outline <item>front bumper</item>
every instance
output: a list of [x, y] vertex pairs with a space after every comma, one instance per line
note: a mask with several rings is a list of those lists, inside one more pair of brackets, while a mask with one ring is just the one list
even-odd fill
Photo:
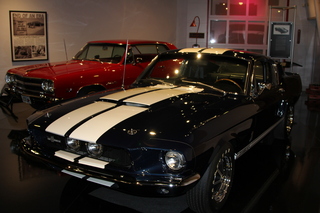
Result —
[[30, 163], [35, 162], [43, 164], [50, 168], [63, 173], [82, 179], [108, 187], [130, 194], [142, 196], [177, 196], [183, 194], [195, 185], [194, 184], [200, 179], [200, 174], [194, 174], [184, 177], [173, 176], [172, 178], [168, 178], [168, 175], [155, 175], [141, 174], [129, 172], [105, 170], [71, 162], [54, 156], [47, 155], [38, 147], [33, 147], [26, 143], [22, 140], [18, 146], [18, 154], [26, 158]]
[[30, 104], [34, 104], [45, 103], [45, 104], [49, 103], [53, 103], [61, 101], [59, 98], [53, 97], [43, 93], [37, 93], [35, 92], [31, 94], [25, 92], [20, 89], [15, 87], [10, 87], [8, 86], [4, 89], [6, 93], [11, 95], [24, 102]]

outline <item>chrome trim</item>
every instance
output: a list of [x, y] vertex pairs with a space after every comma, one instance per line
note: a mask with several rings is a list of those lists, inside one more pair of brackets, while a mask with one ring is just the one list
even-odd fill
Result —
[[282, 121], [283, 121], [284, 117], [283, 117], [280, 119], [274, 124], [270, 127], [264, 132], [255, 139], [245, 147], [237, 153], [234, 154], [234, 159], [236, 160], [244, 154], [249, 150], [256, 144], [260, 141], [269, 133]]
[[199, 174], [195, 174], [195, 175], [183, 181], [181, 185], [184, 186], [190, 185], [191, 184], [199, 180], [201, 177]]
[[26, 86], [24, 85], [31, 86], [37, 86], [41, 87], [41, 83], [35, 82], [28, 82], [18, 79], [20, 80], [16, 80], [17, 84], [19, 85], [23, 85]]
[[95, 177], [80, 173], [64, 169], [60, 171], [71, 176], [81, 179], [83, 179], [106, 186], [111, 187], [119, 182], [120, 183], [132, 185], [147, 186], [163, 186], [176, 187], [187, 186], [195, 182], [200, 179], [201, 176], [198, 174], [196, 174], [188, 178], [180, 183], [175, 183], [155, 182], [142, 182], [138, 181], [134, 182], [129, 182], [124, 180], [116, 179], [116, 178], [111, 180], [113, 181], [107, 180], [103, 180], [105, 179]]

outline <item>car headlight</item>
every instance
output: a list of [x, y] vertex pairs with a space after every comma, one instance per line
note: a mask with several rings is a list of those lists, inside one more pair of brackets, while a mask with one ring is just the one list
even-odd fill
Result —
[[69, 138], [68, 138], [66, 142], [67, 147], [69, 148], [73, 151], [79, 151], [80, 149], [80, 141], [75, 139]]
[[5, 79], [6, 83], [10, 83], [8, 84], [16, 82], [16, 76], [11, 74], [6, 74]]
[[185, 167], [186, 163], [184, 155], [178, 152], [172, 151], [170, 151], [165, 154], [165, 161], [167, 165], [171, 170], [175, 170], [176, 171], [181, 169]]
[[103, 146], [101, 144], [93, 143], [87, 143], [87, 150], [90, 156], [95, 157], [100, 157], [102, 155], [103, 151]]
[[50, 80], [46, 80], [42, 82], [41, 86], [44, 91], [49, 92], [54, 92], [54, 82]]

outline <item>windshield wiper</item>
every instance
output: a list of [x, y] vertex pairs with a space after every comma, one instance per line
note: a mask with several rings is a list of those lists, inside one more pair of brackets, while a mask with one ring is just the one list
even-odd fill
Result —
[[225, 91], [217, 88], [213, 86], [200, 82], [193, 81], [189, 81], [181, 79], [182, 82], [194, 84], [201, 85], [209, 88], [219, 92], [224, 94], [222, 95], [225, 96], [229, 93]]
[[174, 86], [174, 84], [170, 83], [160, 79], [150, 78], [146, 79], [142, 79], [138, 82], [138, 83], [142, 81], [141, 80], [143, 80], [144, 84], [146, 82], [144, 81], [149, 81], [151, 85], [152, 83], [152, 85], [155, 84], [153, 85], [162, 84], [168, 86]]

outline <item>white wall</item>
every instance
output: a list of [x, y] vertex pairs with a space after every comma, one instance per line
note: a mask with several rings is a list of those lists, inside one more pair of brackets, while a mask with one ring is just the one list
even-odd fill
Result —
[[[206, 47], [207, 33], [207, 8], [208, 0], [177, 0], [177, 34], [176, 32], [177, 44], [176, 42], [177, 47], [192, 47], [193, 44], [195, 44], [196, 40], [195, 38], [189, 38], [189, 33], [194, 33], [197, 31], [197, 27], [190, 27], [191, 24], [195, 16], [199, 16], [200, 20], [199, 33], [204, 33], [206, 38], [202, 39], [198, 38], [198, 44], [202, 47]], [[197, 26], [199, 21], [196, 21]]]
[[[315, 61], [319, 60], [319, 53], [315, 52], [316, 48], [318, 44], [319, 37], [317, 31], [316, 20], [312, 19], [308, 19], [308, 9], [305, 1], [299, 0], [290, 0], [290, 6], [297, 5], [296, 16], [296, 39], [294, 47], [294, 57], [293, 61], [303, 66], [298, 68], [297, 66], [293, 68], [293, 72], [299, 73], [301, 77], [304, 89], [309, 87], [309, 84], [319, 82], [320, 79], [316, 76], [319, 72], [319, 68], [315, 65]], [[297, 43], [297, 31], [301, 29], [301, 35], [300, 44]]]
[[43, 63], [41, 61], [17, 62], [12, 62], [11, 57], [10, 35], [9, 14], [9, 10], [30, 11], [46, 11], [48, 18], [48, 40], [49, 62], [54, 62], [61, 61], [66, 59], [64, 44], [65, 40], [69, 60], [87, 41], [106, 39], [137, 39], [162, 40], [176, 44], [177, 0], [78, 0], [0, 0], [0, 50], [0, 89], [3, 87], [5, 74], [7, 70], [13, 67], [29, 64]]

